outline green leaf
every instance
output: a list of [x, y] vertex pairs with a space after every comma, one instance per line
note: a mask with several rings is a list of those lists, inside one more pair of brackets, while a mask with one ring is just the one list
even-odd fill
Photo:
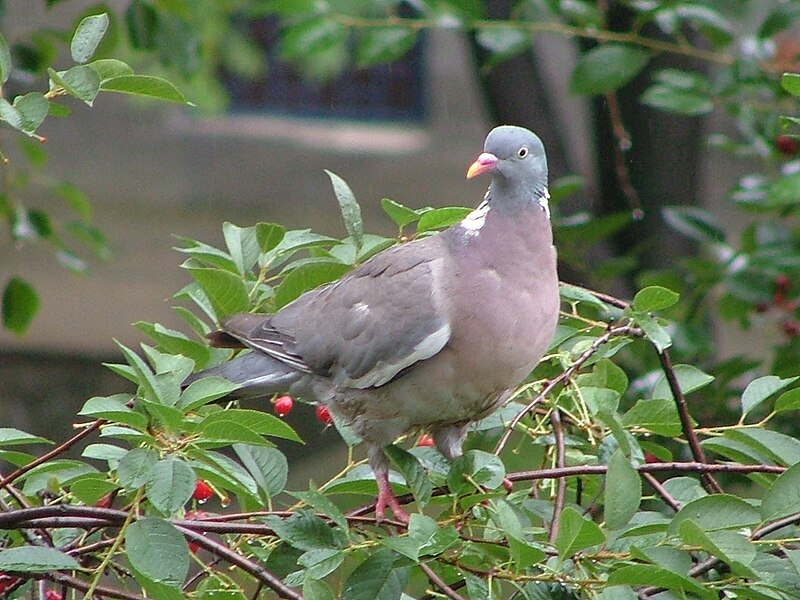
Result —
[[446, 207], [436, 209], [426, 210], [421, 216], [417, 224], [417, 232], [420, 233], [449, 227], [463, 220], [473, 210], [465, 207]]
[[8, 80], [13, 67], [10, 50], [4, 37], [0, 34], [0, 86]]
[[40, 443], [51, 444], [54, 443], [45, 438], [34, 435], [15, 428], [4, 427], [0, 427], [0, 447], [29, 444], [38, 444]]
[[668, 333], [655, 317], [647, 313], [633, 313], [633, 317], [636, 323], [642, 330], [647, 338], [656, 348], [661, 353], [672, 345], [672, 340]]
[[633, 467], [629, 460], [621, 450], [617, 450], [612, 456], [608, 464], [605, 485], [605, 508], [604, 513], [606, 525], [609, 529], [619, 529], [626, 525], [638, 510], [641, 501], [642, 493], [641, 480], [638, 473]]
[[303, 585], [303, 598], [306, 600], [336, 600], [333, 592], [328, 584], [321, 580], [313, 579], [306, 579]]
[[477, 29], [476, 41], [479, 45], [487, 50], [492, 54], [487, 61], [489, 67], [498, 64], [503, 60], [512, 56], [522, 51], [530, 46], [532, 38], [529, 32], [517, 27], [500, 25], [500, 26], [485, 27]]
[[150, 472], [158, 461], [159, 457], [157, 451], [149, 448], [134, 448], [127, 453], [120, 461], [118, 467], [118, 477], [120, 484], [130, 490], [134, 490], [146, 484], [150, 476]]
[[78, 99], [90, 106], [92, 106], [100, 88], [100, 77], [95, 70], [85, 65], [77, 65], [65, 71], [56, 72], [52, 69], [48, 68], [48, 72], [51, 82], [52, 89], [62, 89], [65, 93]]
[[655, 84], [650, 87], [641, 95], [640, 100], [643, 104], [662, 110], [673, 113], [691, 116], [706, 114], [712, 111], [714, 107], [712, 100], [707, 95], [701, 94], [696, 91], [677, 88], [661, 84]]
[[398, 227], [402, 228], [417, 220], [420, 216], [419, 212], [405, 206], [395, 201], [388, 198], [383, 198], [381, 201], [382, 210], [396, 223]]
[[92, 473], [71, 482], [70, 487], [70, 492], [80, 501], [87, 505], [92, 505], [104, 496], [110, 493], [119, 487], [116, 483], [107, 480], [105, 475]]
[[730, 564], [736, 562], [746, 565], [750, 564], [755, 557], [756, 553], [755, 546], [743, 535], [737, 532], [728, 531], [706, 532], [692, 520], [688, 519], [682, 522], [679, 528], [680, 537], [687, 544], [691, 546], [697, 546]]
[[341, 600], [352, 600], [399, 599], [407, 585], [409, 577], [409, 568], [396, 568], [397, 555], [389, 549], [381, 549], [371, 554], [353, 570], [344, 585]]
[[560, 559], [564, 560], [580, 551], [605, 542], [605, 537], [599, 526], [592, 521], [583, 517], [577, 510], [568, 506], [562, 512], [560, 516], [558, 533], [556, 537], [555, 544]]
[[383, 449], [391, 461], [404, 477], [416, 501], [421, 507], [426, 505], [430, 500], [433, 489], [432, 485], [426, 474], [424, 469], [416, 457], [403, 449], [394, 445], [388, 445]]
[[702, 243], [725, 243], [725, 232], [708, 211], [691, 207], [679, 206], [668, 206], [661, 209], [662, 214], [665, 220], [672, 228], [686, 236]]
[[236, 444], [232, 447], [245, 467], [259, 486], [269, 498], [273, 498], [284, 490], [288, 475], [288, 463], [283, 453], [274, 448], [265, 447], [242, 444]]
[[662, 310], [675, 304], [679, 298], [679, 294], [667, 288], [655, 285], [647, 287], [639, 291], [635, 296], [633, 302], [634, 309], [638, 311], [647, 312]]
[[707, 532], [719, 530], [734, 530], [756, 524], [761, 520], [758, 510], [751, 505], [738, 497], [727, 494], [715, 494], [696, 499], [685, 505], [673, 518], [670, 524], [669, 531], [671, 535], [677, 535], [682, 522], [690, 518]]
[[800, 409], [800, 388], [796, 388], [781, 395], [776, 401], [774, 408], [775, 412], [780, 412]]
[[601, 94], [613, 91], [623, 86], [636, 76], [649, 62], [650, 56], [648, 52], [628, 46], [617, 44], [603, 44], [592, 49], [580, 58], [573, 71], [570, 82], [570, 91], [579, 95], [592, 95]]
[[337, 199], [347, 232], [353, 239], [355, 243], [357, 251], [362, 245], [364, 233], [363, 230], [363, 222], [360, 207], [352, 191], [346, 182], [340, 177], [331, 171], [325, 170], [330, 179]]
[[546, 558], [546, 554], [540, 549], [528, 543], [524, 529], [518, 514], [506, 499], [499, 499], [492, 504], [494, 511], [492, 518], [497, 524], [498, 528], [503, 532], [508, 543], [512, 559], [519, 568], [525, 568], [530, 565], [539, 563]]
[[660, 435], [671, 437], [680, 435], [682, 430], [677, 408], [673, 400], [657, 398], [657, 399], [639, 399], [634, 406], [623, 415], [622, 422], [625, 427], [639, 427]]
[[652, 586], [679, 591], [687, 591], [703, 598], [717, 598], [713, 590], [708, 590], [692, 579], [656, 565], [635, 564], [622, 566], [609, 574], [607, 583], [612, 586], [618, 585], [647, 586]]
[[[708, 385], [715, 379], [714, 376], [710, 375], [691, 365], [685, 364], [676, 364], [673, 369], [680, 388], [684, 395], [688, 394]], [[655, 399], [663, 399], [674, 400], [673, 395], [665, 376], [662, 374], [656, 382], [653, 391], [652, 397]]]
[[114, 92], [139, 96], [183, 104], [190, 104], [180, 91], [170, 82], [159, 77], [144, 75], [121, 75], [104, 80], [100, 86], [100, 90], [108, 92]]
[[5, 572], [11, 571], [22, 572], [43, 572], [65, 570], [83, 570], [79, 563], [72, 557], [53, 548], [41, 546], [21, 546], [0, 551], [0, 571]]
[[24, 334], [32, 321], [39, 307], [39, 298], [34, 288], [27, 282], [17, 277], [13, 277], [5, 286], [2, 298], [2, 318], [4, 327], [18, 335]]
[[742, 408], [742, 416], [746, 415], [774, 394], [784, 389], [796, 381], [800, 377], [793, 377], [782, 379], [776, 376], [771, 375], [758, 378], [749, 383], [743, 392], [741, 400]]
[[260, 222], [255, 225], [256, 237], [260, 250], [265, 253], [270, 251], [277, 247], [284, 238], [286, 232], [285, 228], [281, 225], [273, 223], [266, 223]]
[[162, 519], [150, 517], [145, 517], [129, 525], [126, 531], [125, 538], [126, 554], [132, 565], [137, 571], [152, 581], [176, 588], [182, 585], [188, 573], [190, 559], [187, 544], [182, 534], [170, 523]]
[[42, 93], [36, 92], [31, 92], [22, 96], [15, 97], [12, 107], [16, 110], [19, 120], [18, 122], [14, 123], [5, 118], [11, 125], [27, 134], [33, 134], [48, 114], [49, 108], [49, 103]]
[[769, 522], [794, 513], [800, 511], [800, 463], [794, 465], [777, 477], [765, 494], [761, 503], [761, 515], [765, 521]]
[[120, 76], [133, 74], [133, 69], [126, 63], [120, 60], [108, 58], [96, 60], [86, 65], [97, 73], [100, 79], [101, 83], [109, 79]]
[[146, 416], [139, 412], [134, 411], [126, 405], [127, 401], [131, 398], [129, 394], [116, 394], [116, 395], [104, 397], [93, 397], [86, 401], [78, 414], [92, 417], [96, 419], [103, 419], [128, 425], [140, 431], [145, 431], [147, 424], [147, 420]]
[[769, 186], [766, 199], [765, 206], [771, 208], [787, 206], [788, 207], [797, 205], [797, 199], [800, 192], [800, 173], [793, 173], [791, 174], [782, 176]]
[[500, 459], [495, 455], [479, 450], [469, 450], [453, 462], [448, 475], [448, 487], [454, 494], [461, 494], [475, 490], [475, 484], [491, 489], [497, 489], [502, 483], [506, 473], [504, 465]]
[[404, 55], [413, 45], [416, 39], [416, 31], [409, 27], [387, 25], [383, 26], [366, 28], [362, 30], [356, 53], [356, 62], [359, 67], [367, 67], [396, 60]]
[[334, 531], [327, 523], [308, 510], [298, 510], [286, 519], [281, 519], [276, 516], [269, 516], [263, 520], [273, 529], [278, 536], [292, 546], [304, 551], [319, 549], [337, 549], [337, 540]]
[[289, 492], [290, 495], [298, 499], [312, 507], [319, 512], [327, 516], [341, 529], [346, 532], [348, 529], [348, 524], [344, 514], [326, 495], [318, 491], [313, 485], [309, 491]]
[[146, 483], [146, 490], [148, 499], [156, 509], [164, 515], [171, 516], [184, 507], [191, 497], [195, 487], [196, 477], [193, 470], [183, 461], [172, 456], [168, 456], [153, 465]]
[[581, 302], [593, 305], [602, 310], [608, 310], [609, 306], [595, 295], [584, 289], [565, 283], [561, 283], [559, 288], [561, 298], [570, 302]]
[[235, 313], [247, 311], [249, 305], [249, 299], [247, 291], [240, 276], [220, 269], [199, 267], [188, 267], [187, 269], [206, 294], [218, 319]]
[[222, 377], [214, 376], [208, 376], [194, 381], [190, 384], [182, 391], [178, 406], [186, 412], [191, 412], [204, 405], [226, 396], [238, 388], [238, 384], [232, 383]]
[[229, 409], [215, 412], [207, 416], [200, 425], [201, 432], [214, 424], [230, 423], [234, 426], [242, 427], [261, 435], [266, 435], [290, 440], [303, 443], [301, 439], [293, 429], [282, 420], [273, 415], [259, 411], [243, 409]]
[[342, 263], [330, 261], [317, 261], [303, 264], [294, 269], [286, 275], [281, 283], [275, 290], [274, 302], [276, 309], [281, 308], [297, 298], [304, 293], [321, 285], [338, 279], [350, 270], [350, 266]]
[[224, 239], [227, 247], [240, 275], [244, 275], [252, 270], [258, 259], [260, 250], [256, 233], [255, 228], [251, 227], [243, 228], [229, 222], [224, 222], [222, 227]]
[[784, 89], [788, 92], [794, 96], [800, 96], [800, 74], [794, 73], [783, 73], [781, 80], [781, 84]]
[[106, 13], [96, 15], [88, 16], [81, 21], [73, 35], [70, 45], [70, 50], [73, 60], [78, 63], [84, 63], [91, 58], [105, 34], [109, 25], [109, 19]]

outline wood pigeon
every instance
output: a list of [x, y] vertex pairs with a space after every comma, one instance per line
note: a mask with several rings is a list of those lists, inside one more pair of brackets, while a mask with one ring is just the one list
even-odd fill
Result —
[[557, 261], [549, 218], [546, 157], [542, 142], [534, 133], [520, 127], [500, 126], [489, 132], [483, 151], [466, 172], [469, 179], [488, 172], [493, 177], [483, 202], [459, 223], [437, 234], [392, 247], [367, 260], [338, 281], [311, 290], [273, 314], [238, 314], [222, 319], [221, 330], [210, 335], [212, 345], [251, 349], [227, 363], [192, 376], [219, 375], [239, 385], [238, 396], [258, 396], [287, 393], [326, 405], [334, 415], [350, 425], [364, 441], [377, 484], [376, 520], [381, 520], [388, 505], [399, 520], [409, 520], [390, 488], [384, 447], [409, 430], [427, 429], [446, 458], [460, 457], [468, 425], [496, 410], [539, 362], [552, 340], [559, 312]]

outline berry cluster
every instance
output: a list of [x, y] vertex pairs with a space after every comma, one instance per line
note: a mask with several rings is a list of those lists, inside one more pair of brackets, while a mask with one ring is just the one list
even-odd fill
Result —
[[783, 332], [788, 338], [792, 339], [800, 335], [800, 321], [795, 314], [798, 307], [797, 301], [789, 298], [790, 288], [790, 279], [785, 275], [779, 275], [774, 280], [774, 290], [771, 304], [765, 303], [760, 303], [756, 304], [755, 308], [758, 313], [766, 313], [773, 309], [777, 309], [781, 314], [780, 326]]
[[[283, 395], [276, 398], [272, 401], [273, 405], [273, 410], [276, 415], [282, 418], [289, 414], [294, 409], [294, 399], [288, 395]], [[315, 415], [317, 420], [325, 426], [332, 424], [333, 419], [329, 410], [326, 405], [318, 404], [315, 408]]]

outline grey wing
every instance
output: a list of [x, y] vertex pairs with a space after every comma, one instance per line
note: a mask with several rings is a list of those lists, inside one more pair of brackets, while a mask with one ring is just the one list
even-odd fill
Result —
[[225, 322], [225, 329], [249, 347], [262, 351], [300, 370], [332, 378], [337, 385], [362, 389], [380, 386], [390, 381], [405, 369], [438, 353], [450, 340], [451, 328], [445, 281], [446, 270], [443, 257], [431, 258], [433, 239], [429, 238], [423, 243], [417, 242], [393, 248], [371, 259], [339, 281], [307, 293], [272, 316], [238, 315]]

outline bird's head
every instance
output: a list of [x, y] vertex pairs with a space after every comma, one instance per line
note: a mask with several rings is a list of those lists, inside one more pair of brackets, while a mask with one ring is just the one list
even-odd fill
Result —
[[500, 126], [493, 129], [486, 138], [483, 152], [468, 169], [467, 178], [472, 178], [484, 173], [491, 173], [493, 180], [493, 187], [501, 188], [514, 195], [527, 196], [528, 200], [546, 195], [548, 170], [544, 147], [539, 137], [525, 128], [514, 126]]

